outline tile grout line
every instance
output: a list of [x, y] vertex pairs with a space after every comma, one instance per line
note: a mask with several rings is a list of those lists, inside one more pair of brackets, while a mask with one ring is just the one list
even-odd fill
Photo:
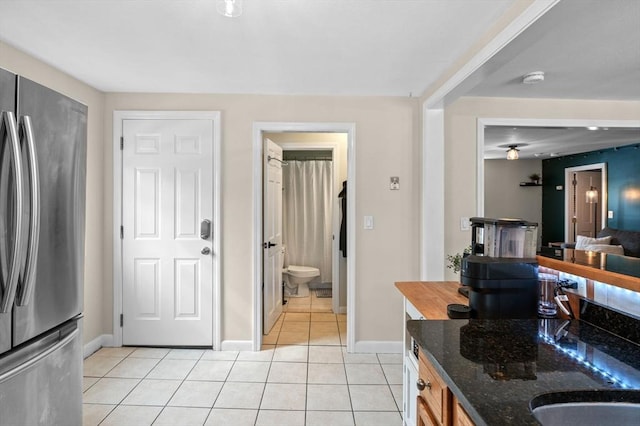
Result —
[[[345, 385], [349, 399], [349, 403], [352, 419], [355, 425], [355, 414], [349, 381], [346, 370], [347, 368], [346, 355], [344, 351], [345, 345], [342, 344], [342, 334], [340, 328], [341, 321], [338, 320], [338, 315], [335, 313], [333, 319], [328, 322], [322, 321], [311, 321], [312, 312], [310, 312], [307, 324], [307, 339], [305, 343], [301, 345], [280, 342], [280, 335], [283, 331], [286, 314], [277, 330], [278, 336], [274, 344], [265, 344], [273, 353], [270, 358], [263, 390], [261, 395], [254, 424], [258, 424], [258, 419], [264, 399], [266, 387], [275, 362], [282, 362], [282, 363], [293, 362], [297, 363], [301, 360], [293, 359], [284, 359], [281, 361], [276, 361], [276, 352], [278, 348], [289, 346], [300, 346], [308, 348], [304, 357], [305, 369], [305, 384], [304, 423], [308, 421], [308, 416], [309, 406], [308, 402], [309, 394], [309, 372], [311, 361], [310, 357], [312, 346], [328, 348], [338, 348], [342, 365], [342, 369], [345, 375]], [[320, 323], [334, 324], [337, 329], [337, 334], [340, 341], [336, 346], [321, 339], [317, 342], [312, 342], [311, 337], [311, 331], [315, 323]], [[222, 386], [213, 402], [211, 407], [183, 407], [186, 408], [201, 408], [208, 409], [208, 413], [205, 417], [205, 422], [211, 419], [211, 415], [215, 409], [215, 404], [220, 397], [224, 385], [228, 384], [231, 373], [235, 367], [240, 366], [240, 351], [233, 356], [231, 366], [222, 382]], [[197, 358], [183, 358], [186, 359], [195, 359], [195, 363], [181, 380], [177, 388], [169, 397], [167, 403], [161, 406], [159, 412], [152, 421], [157, 422], [159, 418], [166, 409], [170, 408], [169, 404], [171, 400], [177, 393], [181, 386], [186, 383], [189, 376], [203, 359], [207, 351], [202, 351]], [[157, 362], [142, 378], [137, 378], [138, 382], [131, 391], [126, 394], [114, 408], [107, 413], [101, 422], [104, 422], [113, 412], [117, 407], [121, 406], [123, 401], [145, 380], [149, 379], [151, 372], [163, 361], [169, 359], [171, 351], [169, 351], [161, 358]], [[376, 355], [376, 363], [382, 370], [385, 379], [386, 387], [394, 400], [394, 405], [397, 407], [389, 379], [382, 366], [382, 361], [378, 353]], [[98, 378], [98, 381], [106, 377], [107, 374], [123, 362], [126, 358], [133, 359], [134, 350], [119, 361], [103, 375]], [[85, 390], [85, 392], [92, 388], [96, 384], [94, 383]], [[332, 411], [328, 406], [327, 409], [318, 411]], [[292, 410], [282, 409], [285, 411], [299, 411], [297, 410]], [[333, 364], [324, 362], [320, 364]]]
[[[138, 380], [138, 383], [125, 395], [123, 397], [119, 402], [115, 404], [114, 408], [97, 424], [102, 425], [108, 417], [113, 413], [121, 406], [123, 401], [140, 385], [144, 379], [161, 361], [169, 353], [167, 352], [150, 371], [146, 373], [146, 375], [141, 378], [134, 378]], [[137, 349], [135, 349], [125, 357], [115, 366], [107, 372], [103, 378], [118, 365], [126, 359], [130, 357]], [[154, 419], [152, 423], [157, 419], [158, 414]]]

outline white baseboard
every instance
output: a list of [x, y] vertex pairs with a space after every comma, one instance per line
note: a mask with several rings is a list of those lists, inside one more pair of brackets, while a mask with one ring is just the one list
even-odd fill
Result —
[[109, 334], [104, 334], [96, 338], [89, 342], [84, 345], [83, 354], [83, 358], [86, 358], [100, 349], [100, 348], [113, 346], [113, 335]]
[[[86, 358], [103, 347], [113, 347], [113, 335], [109, 334], [101, 335], [84, 345], [84, 358]], [[222, 342], [220, 350], [233, 351], [253, 351], [253, 345], [251, 341], [247, 340], [227, 340]]]
[[403, 353], [403, 341], [359, 341], [355, 343], [354, 352], [357, 353]]
[[347, 312], [347, 307], [345, 306], [340, 306], [337, 312], [334, 313], [339, 314], [346, 314]]
[[248, 340], [226, 340], [221, 342], [220, 350], [225, 351], [253, 351], [253, 345], [252, 341]]

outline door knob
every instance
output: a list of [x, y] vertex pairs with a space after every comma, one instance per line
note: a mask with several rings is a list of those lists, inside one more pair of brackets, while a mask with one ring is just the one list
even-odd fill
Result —
[[277, 245], [276, 243], [269, 242], [265, 242], [263, 245], [264, 248], [267, 249], [273, 247]]
[[205, 247], [201, 250], [201, 254], [206, 255], [210, 254], [211, 253], [211, 249], [209, 247]]
[[425, 389], [426, 388], [430, 390], [431, 388], [431, 383], [428, 381], [426, 382], [421, 378], [417, 380], [416, 385], [417, 389], [421, 391]]

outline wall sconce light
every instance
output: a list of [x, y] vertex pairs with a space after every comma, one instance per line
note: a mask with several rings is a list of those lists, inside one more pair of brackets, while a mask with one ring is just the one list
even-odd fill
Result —
[[242, 13], [242, 0], [216, 0], [216, 6], [218, 13], [222, 15], [222, 16], [234, 18], [240, 16]]
[[517, 149], [517, 145], [511, 145], [510, 144], [509, 149], [507, 152], [507, 160], [517, 160], [519, 157], [519, 153], [518, 155], [519, 150]]
[[597, 220], [598, 190], [595, 187], [591, 186], [589, 190], [586, 191], [586, 203], [594, 205], [593, 212], [593, 217], [594, 229], [593, 238], [596, 238], [597, 234], [598, 221]]

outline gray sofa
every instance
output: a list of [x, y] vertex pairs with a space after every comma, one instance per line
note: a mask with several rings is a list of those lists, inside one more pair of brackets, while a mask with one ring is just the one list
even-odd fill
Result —
[[[610, 245], [620, 245], [623, 247], [625, 256], [637, 257], [640, 258], [640, 231], [619, 230], [612, 228], [606, 227], [597, 234], [597, 238], [611, 236]], [[566, 243], [561, 246], [564, 248], [575, 248], [575, 243]]]
[[619, 230], [612, 228], [606, 227], [598, 233], [598, 237], [612, 236], [611, 243], [613, 245], [622, 245], [623, 247], [625, 256], [640, 257], [640, 231]]

